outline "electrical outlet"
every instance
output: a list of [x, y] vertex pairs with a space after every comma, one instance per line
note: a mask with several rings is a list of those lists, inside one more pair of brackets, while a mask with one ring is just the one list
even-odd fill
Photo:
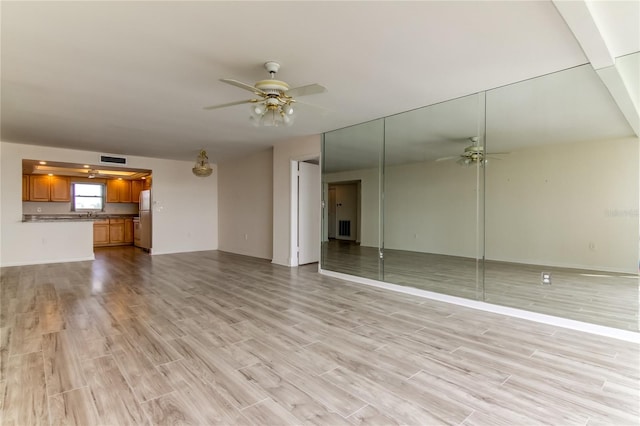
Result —
[[541, 272], [541, 284], [546, 285], [551, 285], [551, 273], [549, 272]]

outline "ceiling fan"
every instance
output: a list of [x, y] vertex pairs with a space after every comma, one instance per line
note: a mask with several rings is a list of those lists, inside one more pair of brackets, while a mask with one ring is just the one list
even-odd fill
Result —
[[221, 108], [248, 103], [251, 104], [251, 119], [256, 126], [289, 126], [293, 124], [294, 112], [293, 103], [300, 102], [293, 98], [326, 92], [326, 88], [318, 84], [313, 84], [292, 88], [285, 82], [275, 79], [275, 75], [280, 68], [280, 64], [271, 60], [264, 64], [265, 69], [269, 72], [270, 78], [266, 80], [261, 80], [252, 85], [232, 79], [221, 79], [220, 81], [254, 93], [257, 97], [252, 99], [227, 103], [219, 105], [204, 107], [205, 110], [209, 110]]
[[[471, 145], [465, 148], [462, 154], [458, 155], [439, 158], [435, 160], [436, 162], [457, 159], [457, 164], [464, 166], [468, 166], [479, 163], [482, 167], [487, 161], [490, 156], [507, 154], [509, 153], [485, 153], [483, 146], [479, 144], [479, 138], [476, 136], [468, 138], [471, 143]], [[496, 157], [490, 157], [494, 158], [501, 159]]]

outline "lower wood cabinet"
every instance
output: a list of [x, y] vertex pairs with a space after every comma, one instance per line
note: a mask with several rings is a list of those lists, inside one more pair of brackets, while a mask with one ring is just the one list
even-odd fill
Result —
[[124, 242], [128, 244], [133, 244], [134, 240], [134, 236], [133, 219], [131, 218], [126, 218], [124, 221]]
[[129, 245], [133, 244], [133, 220], [130, 218], [112, 218], [108, 219], [96, 220], [93, 225], [93, 238], [94, 246], [106, 246]]
[[109, 219], [103, 219], [105, 220], [94, 221], [93, 226], [93, 242], [94, 246], [98, 246], [109, 245]]
[[109, 219], [109, 237], [110, 243], [124, 243], [125, 239], [124, 238], [124, 219]]

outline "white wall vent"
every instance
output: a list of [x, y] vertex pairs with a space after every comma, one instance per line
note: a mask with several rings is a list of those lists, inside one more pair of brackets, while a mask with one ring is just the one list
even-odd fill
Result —
[[100, 155], [100, 163], [103, 164], [108, 164], [127, 165], [127, 158], [125, 157], [109, 155], [103, 154], [104, 155]]

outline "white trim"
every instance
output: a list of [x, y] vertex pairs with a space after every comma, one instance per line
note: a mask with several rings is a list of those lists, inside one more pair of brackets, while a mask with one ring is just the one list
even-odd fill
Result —
[[[317, 159], [320, 163], [320, 153], [315, 154], [308, 154], [300, 156], [289, 157], [290, 165], [290, 178], [291, 182], [290, 189], [290, 233], [288, 265], [285, 266], [295, 267], [299, 266], [298, 251], [298, 174], [298, 163], [304, 161]], [[273, 261], [271, 263], [282, 264], [278, 262]]]
[[589, 61], [596, 70], [602, 68], [614, 65], [614, 59], [598, 27], [587, 1], [583, 0], [565, 1], [567, 0], [552, 0], [555, 7], [575, 37]]
[[289, 262], [290, 266], [298, 266], [298, 253], [297, 249], [298, 231], [298, 160], [290, 159], [290, 173], [291, 178], [290, 195], [290, 230], [289, 253]]
[[319, 267], [319, 272], [324, 275], [353, 282], [434, 300], [440, 301], [483, 311], [495, 313], [555, 326], [612, 338], [634, 343], [640, 343], [640, 333], [609, 327], [548, 315], [474, 300], [432, 292], [415, 288], [402, 286], [326, 270]]
[[277, 265], [288, 267], [295, 266], [290, 264], [290, 260], [280, 260], [272, 259], [271, 263]]
[[609, 67], [596, 70], [596, 72], [608, 90], [621, 111], [632, 128], [636, 136], [640, 136], [640, 113], [634, 103], [628, 88], [625, 84], [619, 70], [616, 66]]
[[2, 264], [1, 267], [25, 266], [32, 265], [48, 264], [63, 263], [75, 262], [88, 261], [94, 261], [96, 257], [92, 254], [91, 256], [76, 258], [55, 259], [41, 260], [42, 259], [24, 261], [16, 262], [11, 262], [6, 264]]

